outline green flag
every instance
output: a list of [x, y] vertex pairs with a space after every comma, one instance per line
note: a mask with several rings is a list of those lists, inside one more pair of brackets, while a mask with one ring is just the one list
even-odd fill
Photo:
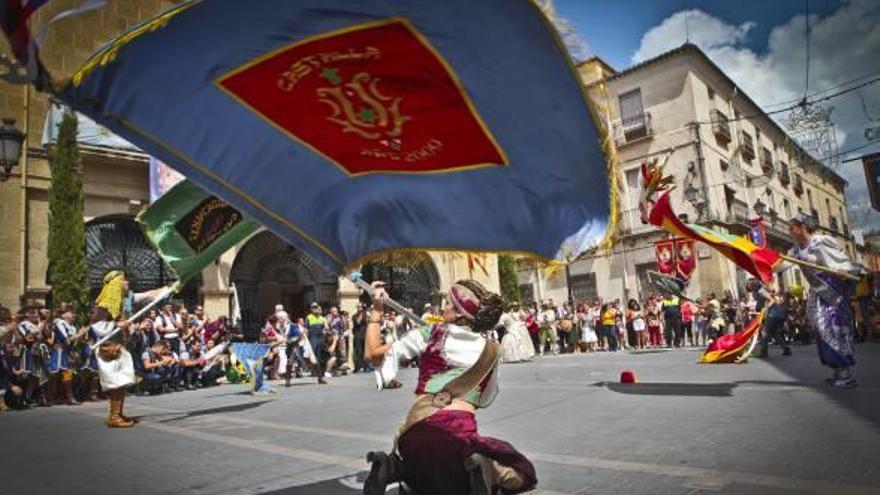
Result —
[[175, 186], [141, 213], [137, 219], [149, 240], [163, 259], [176, 273], [181, 285], [191, 278], [233, 246], [259, 229], [260, 225], [244, 217], [240, 212], [216, 197], [202, 190], [188, 179]]

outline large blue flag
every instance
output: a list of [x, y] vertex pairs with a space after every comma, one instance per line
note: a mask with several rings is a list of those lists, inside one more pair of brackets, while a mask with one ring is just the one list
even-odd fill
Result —
[[606, 162], [582, 86], [553, 27], [531, 0], [259, 0], [213, 0], [184, 3], [127, 32], [92, 57], [59, 94], [61, 99], [186, 175], [194, 182], [338, 272], [382, 251], [406, 249], [439, 249], [522, 252], [552, 258], [581, 251], [606, 235], [611, 207]]

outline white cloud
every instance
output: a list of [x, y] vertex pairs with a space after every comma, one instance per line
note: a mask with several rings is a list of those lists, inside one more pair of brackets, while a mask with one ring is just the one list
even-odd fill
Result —
[[[804, 94], [805, 78], [805, 15], [795, 15], [788, 22], [772, 27], [765, 53], [756, 53], [744, 45], [756, 24], [752, 22], [733, 25], [699, 10], [688, 10], [687, 17], [691, 42], [697, 45], [739, 85], [747, 94], [764, 107], [801, 98]], [[833, 87], [880, 69], [880, 3], [875, 0], [850, 0], [826, 17], [810, 16], [810, 93]], [[868, 123], [858, 91], [828, 101], [833, 108], [832, 118], [836, 126], [840, 152], [865, 143], [864, 130]], [[681, 45], [686, 39], [685, 11], [670, 16], [644, 34], [639, 48], [632, 57], [633, 62], [640, 62]], [[855, 205], [863, 205], [867, 197], [867, 190], [860, 162], [850, 162], [839, 167], [838, 173], [850, 182], [847, 190], [853, 225], [860, 220], [880, 228], [880, 214], [867, 215], [855, 211]], [[876, 105], [880, 98], [880, 82], [861, 90], [870, 105]]]

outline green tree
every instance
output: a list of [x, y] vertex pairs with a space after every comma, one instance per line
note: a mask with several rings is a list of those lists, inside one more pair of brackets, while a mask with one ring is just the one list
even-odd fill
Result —
[[506, 302], [520, 301], [519, 287], [515, 260], [509, 255], [498, 255], [498, 267], [501, 289], [501, 294]]
[[60, 124], [56, 143], [50, 154], [51, 182], [48, 195], [49, 205], [48, 259], [51, 267], [51, 280], [54, 305], [64, 302], [70, 302], [81, 319], [85, 317], [89, 308], [90, 296], [87, 281], [87, 265], [85, 257], [85, 248], [84, 201], [79, 152], [77, 143], [78, 125], [76, 116], [71, 111], [66, 111]]

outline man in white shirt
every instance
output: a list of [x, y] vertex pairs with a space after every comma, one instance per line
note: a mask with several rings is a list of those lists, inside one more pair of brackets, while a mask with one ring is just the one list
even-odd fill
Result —
[[155, 328], [163, 340], [167, 341], [169, 348], [172, 352], [178, 352], [180, 349], [180, 332], [182, 325], [181, 319], [179, 314], [175, 312], [172, 304], [165, 304], [162, 310], [159, 314], [155, 322]]

